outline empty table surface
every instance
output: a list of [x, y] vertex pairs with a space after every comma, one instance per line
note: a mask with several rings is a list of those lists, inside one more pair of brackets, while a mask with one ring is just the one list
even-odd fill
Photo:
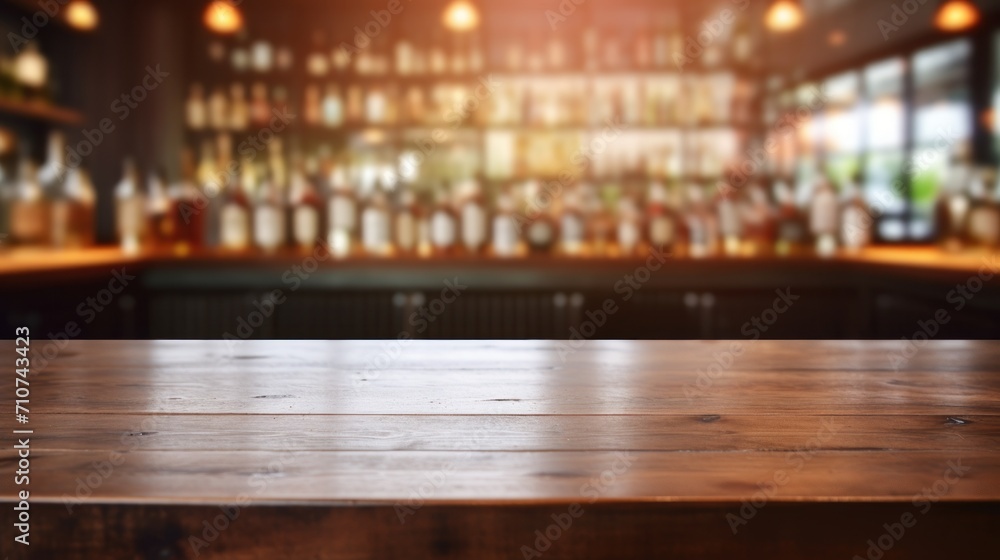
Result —
[[[342, 543], [320, 554], [304, 548], [295, 553], [316, 558], [394, 556], [383, 537], [435, 557], [533, 557], [522, 545], [554, 558], [594, 550], [595, 527], [537, 544], [533, 527], [542, 532], [572, 506], [618, 537], [679, 514], [691, 528], [659, 531], [670, 543], [646, 544], [645, 553], [716, 553], [716, 548], [700, 548], [683, 533], [735, 542], [728, 554], [759, 547], [770, 531], [782, 532], [806, 512], [869, 523], [872, 539], [908, 509], [920, 515], [925, 503], [942, 511], [910, 545], [934, 548], [929, 529], [964, 530], [974, 556], [983, 547], [975, 532], [1000, 518], [1000, 343], [933, 340], [912, 352], [899, 341], [734, 341], [708, 342], [584, 341], [353, 341], [309, 342], [265, 341], [70, 341], [62, 348], [38, 336], [31, 341], [30, 422], [22, 425], [9, 418], [10, 429], [30, 429], [34, 552], [48, 546], [72, 559], [106, 545], [108, 530], [129, 535], [124, 550], [175, 557], [261, 557], [275, 553], [260, 535], [275, 519], [310, 519], [322, 510], [323, 522], [352, 530], [341, 536], [327, 526], [326, 537]], [[15, 503], [17, 451], [9, 446], [1, 453], [0, 499]], [[199, 529], [227, 506], [256, 513], [229, 520], [215, 541]], [[11, 367], [0, 397], [13, 410], [15, 373]], [[865, 556], [865, 539], [843, 543], [844, 551]], [[771, 554], [806, 551], [792, 538]], [[16, 350], [9, 340], [0, 345], [13, 365]], [[8, 523], [2, 531], [6, 550], [14, 535]], [[240, 548], [256, 535], [256, 548]], [[607, 529], [618, 520], [629, 529]]]

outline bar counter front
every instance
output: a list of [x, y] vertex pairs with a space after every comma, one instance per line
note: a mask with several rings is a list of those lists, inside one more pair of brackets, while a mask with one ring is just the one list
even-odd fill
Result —
[[[31, 366], [30, 411], [17, 447], [0, 452], [5, 473], [22, 466], [31, 486], [16, 486], [14, 477], [3, 477], [0, 498], [5, 508], [17, 507], [27, 487], [31, 558], [455, 558], [998, 558], [1000, 540], [1000, 344], [986, 341], [931, 341], [896, 362], [897, 341], [134, 341], [69, 341], [48, 364]], [[0, 529], [5, 544], [21, 533], [17, 524]], [[14, 403], [14, 383], [4, 383], [0, 398]], [[8, 340], [2, 350], [13, 358], [16, 344]]]

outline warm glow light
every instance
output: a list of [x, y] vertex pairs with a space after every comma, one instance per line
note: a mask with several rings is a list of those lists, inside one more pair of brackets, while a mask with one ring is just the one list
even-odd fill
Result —
[[971, 28], [978, 24], [980, 17], [980, 13], [976, 6], [967, 0], [946, 0], [939, 8], [935, 17], [935, 26], [941, 30], [951, 32], [960, 32]]
[[95, 29], [98, 25], [99, 19], [98, 13], [94, 5], [88, 0], [74, 0], [65, 8], [65, 21], [72, 27], [81, 30], [87, 31]]
[[443, 15], [443, 21], [445, 26], [454, 31], [462, 32], [471, 30], [477, 27], [479, 23], [479, 15], [477, 10], [473, 4], [467, 0], [454, 0], [446, 9]]
[[217, 33], [224, 34], [231, 34], [240, 30], [243, 24], [243, 18], [241, 13], [231, 1], [219, 0], [214, 0], [209, 3], [204, 14], [204, 22], [208, 29]]
[[776, 0], [770, 7], [766, 13], [765, 20], [767, 27], [773, 31], [780, 32], [786, 32], [794, 30], [800, 27], [804, 19], [804, 15], [801, 7], [797, 1], [793, 0]]

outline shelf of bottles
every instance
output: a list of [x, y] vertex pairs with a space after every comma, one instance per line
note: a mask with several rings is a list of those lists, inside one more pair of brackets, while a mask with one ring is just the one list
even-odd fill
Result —
[[[793, 131], [780, 137], [780, 148], [767, 171], [793, 188], [801, 205], [809, 203], [817, 185], [828, 179], [843, 199], [857, 198], [859, 190], [876, 223], [875, 235], [886, 241], [949, 239], [952, 247], [962, 238], [967, 243], [996, 245], [1000, 236], [1000, 213], [996, 209], [1000, 192], [995, 169], [972, 166], [971, 145], [973, 118], [969, 82], [971, 43], [966, 39], [956, 39], [906, 54], [897, 55], [817, 81], [795, 84], [774, 83], [764, 104], [769, 124], [806, 107], [809, 116], [797, 120]], [[815, 103], [815, 92], [823, 90], [822, 103]], [[912, 82], [912, 92], [907, 92], [906, 81]]]

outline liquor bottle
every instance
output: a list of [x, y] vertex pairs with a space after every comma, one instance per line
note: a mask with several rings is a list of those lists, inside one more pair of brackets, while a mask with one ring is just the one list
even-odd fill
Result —
[[647, 235], [652, 248], [660, 251], [671, 252], [680, 239], [680, 225], [678, 216], [670, 206], [667, 191], [662, 183], [655, 181], [650, 185], [647, 201]]
[[741, 250], [742, 224], [742, 219], [739, 206], [736, 200], [736, 190], [721, 189], [716, 198], [716, 207], [718, 215], [718, 222], [723, 241], [723, 251], [726, 256], [738, 256]]
[[204, 94], [203, 86], [199, 83], [195, 83], [191, 85], [185, 109], [187, 126], [193, 130], [202, 130], [207, 126], [208, 120], [208, 112]]
[[357, 219], [357, 202], [353, 191], [348, 185], [345, 170], [341, 167], [335, 167], [331, 173], [330, 182], [331, 189], [327, 205], [327, 230], [328, 242], [335, 257], [344, 257], [350, 254], [354, 243]]
[[228, 179], [224, 180], [219, 174], [218, 161], [214, 154], [212, 143], [208, 140], [204, 140], [201, 145], [199, 162], [195, 174], [195, 181], [207, 203], [202, 211], [202, 232], [204, 236], [201, 242], [204, 246], [214, 248], [220, 245], [221, 222], [220, 217], [225, 195], [224, 189], [228, 183]]
[[445, 256], [453, 254], [457, 243], [457, 220], [449, 199], [447, 187], [440, 187], [435, 194], [435, 205], [430, 218], [430, 240], [434, 254]]
[[583, 202], [581, 196], [582, 187], [570, 188], [564, 196], [562, 210], [559, 223], [561, 252], [566, 255], [578, 256], [584, 253], [586, 249], [586, 220], [582, 208]]
[[872, 235], [871, 230], [873, 219], [861, 195], [858, 178], [854, 177], [846, 186], [844, 203], [841, 210], [841, 241], [845, 249], [850, 252], [858, 252], [870, 244]]
[[481, 188], [478, 182], [474, 180], [466, 181], [460, 188], [461, 234], [462, 245], [468, 254], [479, 254], [485, 247], [487, 240], [488, 218]]
[[402, 191], [399, 200], [399, 206], [395, 216], [394, 227], [395, 244], [398, 252], [408, 255], [416, 253], [418, 246], [418, 226], [422, 213], [415, 194], [408, 188]]
[[550, 254], [558, 241], [558, 225], [549, 212], [550, 208], [544, 208], [540, 201], [546, 196], [542, 191], [543, 186], [536, 180], [529, 180], [523, 185], [524, 200], [529, 212], [525, 226], [524, 236], [529, 252], [533, 254]]
[[219, 215], [219, 226], [220, 230], [219, 239], [221, 248], [233, 251], [243, 251], [249, 248], [251, 243], [251, 217], [250, 200], [257, 185], [257, 179], [253, 163], [248, 159], [244, 159], [241, 164], [241, 173], [237, 176], [230, 177], [225, 189]]
[[500, 194], [496, 201], [497, 212], [493, 218], [492, 229], [492, 248], [494, 256], [506, 258], [517, 256], [520, 251], [520, 227], [515, 211], [515, 203], [512, 193], [508, 191]]
[[322, 200], [315, 186], [309, 179], [304, 164], [300, 163], [292, 173], [289, 190], [293, 241], [297, 247], [304, 251], [311, 251], [320, 238], [322, 207]]
[[271, 118], [271, 108], [269, 103], [267, 86], [261, 82], [256, 82], [251, 87], [250, 91], [251, 95], [249, 108], [250, 112], [250, 121], [253, 126], [261, 128], [268, 126]]
[[971, 198], [968, 216], [968, 236], [972, 241], [990, 249], [994, 249], [1000, 245], [1000, 206], [997, 202], [994, 191], [994, 171], [983, 169], [975, 173], [970, 189]]
[[346, 122], [352, 124], [362, 124], [365, 117], [365, 109], [364, 94], [360, 85], [352, 85], [347, 88], [346, 95], [346, 100], [344, 106], [344, 117]]
[[615, 221], [597, 188], [591, 184], [583, 183], [582, 188], [583, 209], [588, 218], [587, 223], [587, 237], [590, 241], [592, 256], [606, 256], [611, 253], [611, 239], [615, 225]]
[[49, 135], [46, 161], [38, 170], [37, 177], [46, 198], [52, 200], [63, 194], [67, 172], [67, 168], [64, 162], [65, 146], [65, 138], [61, 132], [53, 132]]
[[328, 84], [322, 102], [322, 119], [325, 126], [329, 128], [336, 128], [342, 126], [345, 116], [343, 102], [337, 86], [333, 84]]
[[252, 226], [253, 230], [254, 244], [266, 253], [273, 253], [280, 249], [285, 243], [286, 237], [286, 211], [282, 189], [279, 185], [279, 179], [274, 176], [273, 173], [260, 184], [260, 188], [254, 201]]
[[379, 185], [371, 195], [361, 214], [362, 246], [366, 254], [370, 256], [382, 257], [389, 256], [392, 250], [391, 235], [391, 220], [387, 197], [383, 186]]
[[705, 198], [705, 193], [700, 185], [690, 184], [687, 191], [688, 198], [687, 227], [689, 241], [688, 254], [694, 258], [702, 258], [716, 255], [718, 248], [719, 228], [717, 214], [713, 212]]
[[250, 116], [250, 110], [246, 95], [245, 89], [242, 83], [236, 82], [231, 85], [230, 90], [229, 128], [235, 131], [242, 131], [249, 128]]
[[388, 101], [386, 97], [385, 92], [381, 87], [372, 86], [365, 95], [364, 106], [365, 119], [368, 124], [382, 124], [386, 122], [388, 110]]
[[169, 247], [173, 244], [175, 229], [172, 219], [171, 206], [167, 191], [167, 179], [165, 171], [161, 166], [151, 173], [147, 182], [146, 211], [146, 221], [150, 236], [150, 242], [157, 248]]
[[131, 159], [126, 159], [123, 166], [123, 176], [115, 190], [117, 231], [122, 250], [128, 254], [134, 254], [140, 250], [145, 231], [145, 203], [142, 193], [139, 176], [134, 163]]
[[744, 227], [744, 236], [749, 253], [753, 256], [772, 251], [775, 245], [776, 237], [775, 211], [771, 204], [766, 190], [761, 184], [754, 182], [747, 187], [748, 196], [742, 211], [742, 216]]
[[305, 88], [303, 104], [303, 118], [306, 124], [310, 126], [317, 126], [323, 122], [323, 116], [321, 96], [319, 87], [314, 84], [310, 84]]
[[396, 73], [401, 76], [407, 76], [414, 73], [414, 68], [415, 50], [412, 43], [404, 39], [397, 42], [395, 49], [395, 59], [394, 63]]
[[175, 228], [174, 245], [174, 253], [184, 255], [201, 246], [205, 236], [204, 227], [209, 206], [215, 201], [199, 193], [193, 152], [186, 147], [181, 150], [180, 173], [179, 180], [171, 184], [168, 194], [170, 200], [171, 218]]
[[620, 256], [627, 257], [635, 256], [642, 241], [642, 231], [641, 214], [636, 200], [630, 193], [620, 199], [618, 205], [618, 220], [616, 234], [616, 239]]
[[95, 190], [86, 170], [76, 166], [68, 172], [63, 187], [63, 193], [53, 201], [52, 212], [52, 244], [56, 247], [79, 248], [93, 245], [94, 239], [94, 222]]
[[971, 203], [967, 190], [972, 179], [971, 169], [965, 158], [960, 155], [956, 155], [952, 159], [942, 189], [935, 206], [936, 228], [939, 241], [945, 250], [954, 251], [960, 250], [966, 240], [968, 214]]
[[814, 192], [810, 208], [810, 230], [815, 240], [815, 252], [822, 257], [830, 257], [836, 252], [838, 227], [838, 207], [836, 195], [830, 183], [825, 177], [821, 177]]
[[788, 183], [783, 180], [777, 180], [774, 186], [774, 196], [778, 206], [777, 217], [777, 233], [776, 254], [780, 256], [787, 256], [800, 252], [805, 244], [807, 235], [807, 226], [805, 218], [796, 205], [794, 199], [794, 194]]
[[406, 94], [405, 111], [405, 116], [407, 124], [420, 124], [425, 122], [426, 116], [425, 102], [423, 90], [420, 86], [413, 85], [409, 87]]
[[209, 97], [208, 102], [208, 116], [209, 126], [215, 130], [226, 130], [230, 128], [228, 101], [226, 96], [222, 88], [215, 88]]
[[13, 244], [32, 245], [43, 245], [48, 243], [51, 230], [50, 221], [51, 216], [49, 202], [46, 198], [42, 187], [37, 178], [37, 167], [30, 159], [25, 158], [21, 160], [16, 197], [11, 205], [10, 232]]

